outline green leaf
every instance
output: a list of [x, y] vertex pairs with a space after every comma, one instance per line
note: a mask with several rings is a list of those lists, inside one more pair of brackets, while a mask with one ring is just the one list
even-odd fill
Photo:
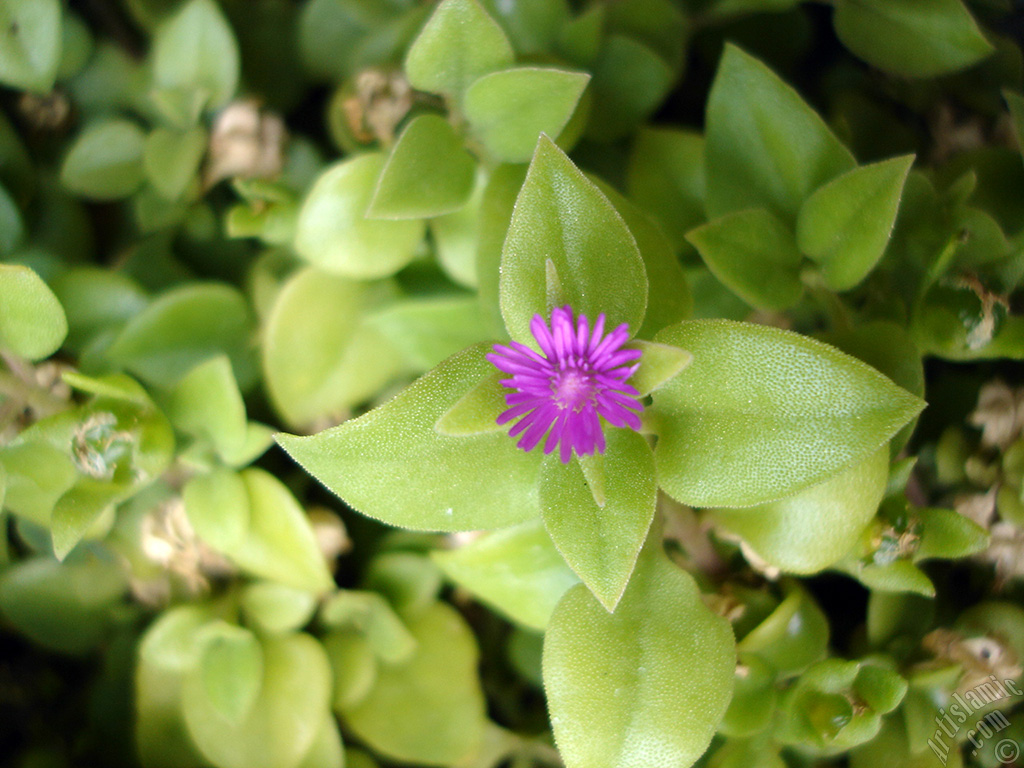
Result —
[[641, 326], [647, 302], [647, 279], [636, 242], [625, 223], [608, 200], [547, 137], [542, 137], [515, 206], [501, 258], [500, 302], [502, 315], [512, 338], [536, 345], [528, 326], [534, 314], [550, 315], [551, 306], [546, 275], [553, 269], [557, 275], [565, 303], [594, 320], [602, 311], [608, 318], [608, 328], [626, 322], [635, 330]]
[[770, 724], [775, 714], [777, 695], [774, 669], [755, 655], [747, 654], [740, 654], [736, 669], [733, 694], [729, 707], [719, 728], [719, 732], [730, 737], [745, 737], [764, 731]]
[[307, 591], [272, 582], [257, 582], [244, 586], [241, 597], [241, 605], [246, 619], [246, 623], [264, 632], [275, 633], [284, 633], [299, 630], [309, 622], [317, 608], [317, 599], [315, 595]]
[[857, 168], [836, 178], [818, 190], [804, 202], [797, 219], [797, 243], [801, 251], [819, 264], [826, 284], [835, 291], [843, 291], [854, 287], [868, 275], [885, 251], [894, 226], [905, 181], [915, 156], [905, 156]]
[[144, 308], [150, 302], [145, 292], [130, 276], [103, 268], [86, 266], [67, 270], [53, 279], [52, 286], [54, 292], [66, 312], [69, 329], [66, 343], [68, 347], [77, 350], [82, 348], [105, 331], [116, 329]]
[[145, 143], [145, 133], [134, 123], [121, 119], [111, 119], [88, 126], [76, 139], [64, 160], [61, 170], [61, 182], [69, 191], [82, 196], [98, 200], [111, 200], [126, 197], [135, 191], [144, 181], [143, 158]]
[[202, 436], [214, 446], [222, 457], [235, 457], [243, 451], [247, 436], [247, 429], [245, 405], [233, 374], [230, 361], [225, 355], [219, 355], [195, 367], [180, 380], [170, 396], [166, 410], [168, 416], [173, 424], [183, 431]]
[[426, 556], [409, 552], [385, 552], [375, 557], [367, 568], [364, 581], [366, 587], [383, 595], [401, 616], [408, 617], [416, 615], [435, 602], [442, 585], [442, 575], [438, 567]]
[[107, 350], [107, 357], [113, 364], [122, 366], [149, 383], [170, 387], [196, 365], [220, 354], [227, 354], [231, 359], [237, 375], [244, 362], [250, 342], [251, 324], [250, 314], [244, 298], [238, 290], [225, 284], [208, 283], [186, 285], [166, 292], [128, 322]]
[[248, 532], [250, 525], [249, 502], [245, 485], [237, 473], [224, 469], [216, 469], [209, 474], [194, 477], [185, 486], [183, 493], [186, 514], [192, 527], [200, 539], [215, 549], [228, 554], [240, 546]]
[[368, 325], [378, 330], [403, 359], [409, 369], [418, 373], [425, 372], [458, 351], [489, 338], [478, 298], [472, 295], [449, 298], [445, 297], [414, 299], [397, 302], [372, 314], [368, 319]]
[[62, 14], [60, 0], [4, 0], [0, 5], [0, 82], [11, 87], [43, 94], [48, 93], [53, 87], [60, 61], [62, 33]]
[[12, 265], [0, 264], [0, 348], [31, 360], [38, 360], [48, 357], [59, 349], [68, 331], [67, 321], [62, 307], [55, 295], [36, 273], [27, 267]]
[[349, 159], [331, 167], [321, 174], [308, 194], [300, 210], [296, 230], [295, 249], [300, 256], [321, 269], [340, 275], [361, 279], [387, 276], [396, 272], [412, 260], [425, 232], [425, 224], [421, 221], [382, 221], [366, 219], [366, 213], [385, 160], [381, 154], [369, 153]]
[[512, 525], [535, 517], [539, 512], [536, 483], [541, 454], [522, 452], [504, 431], [463, 437], [445, 435], [435, 431], [435, 424], [469, 389], [495, 370], [485, 357], [490, 348], [482, 344], [451, 357], [387, 403], [358, 418], [310, 437], [278, 435], [278, 443], [301, 465], [353, 508], [392, 525], [419, 530], [450, 531], [489, 529]]
[[361, 702], [368, 694], [376, 681], [378, 662], [367, 641], [358, 633], [345, 630], [331, 632], [323, 639], [324, 648], [331, 662], [334, 674], [333, 683], [333, 707], [340, 712]]
[[387, 600], [381, 595], [375, 592], [344, 590], [338, 592], [325, 602], [320, 613], [320, 619], [328, 626], [355, 629], [363, 635], [375, 655], [383, 662], [397, 664], [407, 661], [417, 649], [417, 641]]
[[48, 526], [52, 511], [59, 498], [72, 487], [79, 477], [76, 467], [66, 453], [45, 442], [38, 440], [23, 440], [0, 449], [0, 457], [7, 474], [4, 504], [6, 509], [41, 526]]
[[240, 65], [238, 48], [232, 29], [214, 0], [190, 0], [161, 24], [154, 35], [152, 55], [153, 76], [158, 102], [175, 123], [183, 127], [193, 124], [204, 109], [216, 109], [225, 105], [235, 94], [238, 85]]
[[483, 737], [486, 720], [483, 695], [477, 675], [478, 652], [473, 634], [458, 613], [445, 604], [437, 603], [410, 622], [409, 627], [417, 642], [417, 650], [405, 664], [380, 664], [376, 683], [368, 695], [356, 704], [342, 710], [344, 721], [354, 734], [384, 756], [398, 761], [432, 765], [450, 765], [466, 758], [477, 750]]
[[423, 114], [413, 119], [403, 131], [381, 171], [377, 186], [366, 213], [367, 217], [373, 219], [424, 219], [451, 213], [460, 209], [467, 203], [473, 190], [476, 168], [475, 160], [464, 148], [462, 139], [447, 120], [437, 114]]
[[1008, 105], [1016, 136], [1019, 149], [1024, 156], [1024, 96], [1004, 88], [1002, 92], [1004, 99]]
[[441, 435], [462, 436], [501, 431], [505, 428], [497, 423], [497, 419], [507, 407], [505, 396], [509, 390], [500, 382], [507, 374], [495, 372], [475, 385], [436, 421], [435, 428]]
[[159, 193], [169, 200], [176, 200], [182, 197], [192, 183], [196, 182], [199, 166], [207, 147], [207, 133], [202, 127], [195, 127], [182, 133], [158, 127], [146, 137], [143, 159], [143, 164], [148, 180]]
[[221, 716], [235, 724], [243, 720], [251, 711], [261, 687], [263, 679], [263, 654], [259, 641], [249, 630], [222, 622], [207, 627], [203, 632], [204, 645], [199, 664], [199, 674], [204, 692], [214, 710]]
[[778, 674], [787, 675], [803, 670], [826, 654], [829, 640], [829, 624], [827, 618], [809, 594], [796, 583], [789, 583], [787, 598], [776, 607], [774, 611], [743, 638], [738, 645], [738, 651], [754, 654], [769, 664]]
[[726, 46], [709, 98], [706, 115], [706, 170], [707, 186], [706, 207], [709, 218], [716, 218], [731, 212], [754, 207], [765, 207], [789, 222], [794, 220], [803, 202], [811, 193], [836, 176], [855, 167], [854, 158], [832, 133], [823, 121], [795, 92], [762, 63], [730, 44]]
[[919, 562], [926, 559], [934, 558], [957, 559], [964, 558], [985, 550], [990, 541], [988, 531], [967, 517], [952, 510], [931, 508], [914, 509], [914, 515], [920, 519], [924, 526], [919, 545], [914, 554], [914, 561]]
[[54, 556], [62, 561], [89, 532], [105, 512], [109, 510], [126, 495], [124, 489], [115, 484], [107, 482], [98, 482], [89, 478], [84, 478], [58, 500], [51, 514], [50, 524]]
[[540, 133], [556, 138], [570, 119], [590, 78], [588, 74], [550, 68], [518, 67], [485, 75], [471, 85], [465, 95], [464, 110], [474, 136], [479, 139], [493, 158], [501, 162], [522, 163], [531, 160]]
[[693, 356], [690, 352], [670, 345], [639, 340], [635, 340], [626, 345], [630, 348], [639, 349], [642, 353], [637, 370], [628, 381], [643, 396], [659, 388], [678, 374], [692, 362]]
[[652, 114], [671, 89], [675, 74], [665, 60], [649, 47], [629, 36], [611, 33], [604, 43], [592, 68], [593, 79], [590, 87], [594, 97], [593, 116], [587, 127], [587, 135], [597, 141], [606, 143], [620, 139], [631, 133]]
[[855, 54], [871, 64], [888, 72], [918, 78], [933, 77], [966, 68], [991, 55], [995, 49], [985, 38], [961, 0], [917, 0], [911, 3], [894, 3], [887, 0], [839, 0], [835, 5], [833, 21], [838, 38]]
[[819, 483], [874, 452], [924, 407], [924, 403], [866, 364], [820, 342], [775, 328], [725, 321], [699, 321], [683, 322], [660, 333], [655, 340], [687, 349], [694, 355], [694, 362], [685, 371], [653, 394], [654, 404], [663, 425], [655, 453], [661, 486], [677, 500], [695, 507], [745, 507], [779, 499]]
[[637, 133], [632, 147], [626, 179], [626, 191], [630, 198], [657, 220], [675, 250], [679, 250], [685, 246], [687, 232], [704, 221], [705, 176], [704, 169], [705, 140], [702, 135], [687, 131], [656, 127], [644, 127]]
[[20, 210], [4, 186], [0, 183], [0, 256], [6, 256], [12, 253], [22, 242], [25, 232]]
[[451, 580], [487, 604], [518, 623], [534, 629], [543, 630], [562, 595], [580, 581], [553, 544], [540, 518], [522, 524], [490, 533], [452, 550], [433, 550], [430, 556]]
[[553, 542], [573, 570], [609, 612], [614, 611], [626, 588], [654, 516], [657, 486], [652, 453], [644, 437], [629, 429], [607, 429], [607, 447], [599, 472], [603, 474], [602, 503], [597, 502], [578, 460], [564, 466], [554, 454], [543, 462], [540, 481], [541, 510], [545, 526]]
[[649, 546], [640, 556], [636, 570], [614, 614], [610, 614], [582, 584], [571, 589], [559, 603], [544, 637], [543, 676], [556, 743], [567, 768], [607, 768], [642, 765], [648, 768], [683, 768], [692, 764], [706, 749], [729, 703], [736, 657], [731, 628], [726, 620], [713, 614], [704, 604], [692, 578], [667, 560], [658, 546]]
[[777, 501], [739, 510], [714, 509], [712, 516], [720, 525], [741, 538], [767, 563], [789, 573], [805, 574], [816, 573], [839, 560], [856, 545], [860, 533], [874, 516], [884, 493], [889, 465], [887, 448], [882, 448], [865, 459], [850, 466], [824, 482]]
[[[255, 700], [245, 715], [237, 721], [227, 715], [209, 695], [202, 664], [186, 676], [182, 693], [183, 713], [191, 739], [207, 761], [222, 768], [274, 768], [297, 764], [308, 753], [319, 733], [324, 715], [329, 710], [331, 670], [322, 646], [309, 635], [262, 636], [263, 672]], [[250, 662], [248, 675], [254, 671]]]
[[405, 71], [411, 85], [420, 90], [460, 98], [472, 82], [484, 74], [510, 66], [514, 59], [514, 53], [505, 34], [500, 27], [475, 0], [443, 0], [436, 8], [410, 49], [405, 61]]
[[857, 579], [872, 591], [885, 592], [905, 592], [914, 593], [933, 599], [936, 593], [935, 586], [927, 575], [909, 560], [899, 560], [883, 565], [867, 564], [850, 557], [834, 565], [834, 569], [844, 572]]
[[801, 298], [803, 287], [800, 277], [802, 258], [792, 231], [783, 221], [765, 209], [749, 209], [728, 214], [689, 232], [687, 238], [697, 250], [715, 277], [753, 307], [770, 311], [784, 310], [791, 307]]
[[518, 195], [526, 177], [528, 166], [505, 164], [497, 167], [490, 175], [481, 202], [480, 211], [479, 236], [476, 255], [476, 272], [480, 300], [491, 331], [495, 336], [504, 333], [504, 325], [500, 305], [500, 268], [503, 248]]
[[271, 402], [289, 425], [303, 426], [340, 413], [364, 401], [377, 392], [399, 372], [401, 361], [398, 353], [378, 330], [364, 322], [367, 311], [392, 295], [394, 288], [390, 283], [361, 283], [309, 268], [292, 275], [278, 293], [263, 328], [262, 367]]

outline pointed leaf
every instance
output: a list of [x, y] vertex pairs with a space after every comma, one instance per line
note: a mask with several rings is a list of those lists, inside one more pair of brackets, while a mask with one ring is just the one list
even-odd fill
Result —
[[94, 481], [86, 479], [81, 481], [58, 500], [52, 512], [50, 523], [54, 554], [58, 560], [63, 560], [82, 539], [105, 512], [123, 498], [123, 490], [112, 483]]
[[53, 292], [33, 270], [23, 266], [2, 264], [0, 268], [0, 348], [30, 360], [38, 360], [49, 356], [59, 349], [68, 331], [68, 326], [64, 311]]
[[780, 219], [765, 209], [751, 209], [728, 214], [688, 233], [687, 240], [696, 248], [711, 271], [720, 281], [753, 307], [769, 311], [786, 309], [793, 306], [804, 292], [800, 276], [802, 259], [791, 229]]
[[863, 460], [854, 464], [823, 482], [781, 500], [738, 510], [719, 509], [713, 511], [712, 517], [727, 530], [740, 537], [767, 563], [789, 573], [805, 574], [816, 573], [839, 560], [856, 545], [861, 532], [875, 514], [883, 495], [888, 474], [888, 448], [882, 448]]
[[508, 375], [500, 372], [495, 372], [475, 385], [436, 421], [435, 428], [441, 435], [462, 436], [501, 431], [505, 428], [497, 423], [497, 419], [507, 407], [505, 399], [508, 389], [500, 382]]
[[438, 419], [495, 368], [484, 358], [490, 347], [479, 345], [453, 356], [388, 402], [365, 415], [308, 438], [279, 434], [278, 442], [302, 466], [355, 509], [390, 524], [418, 530], [453, 531], [499, 528], [527, 520], [538, 515], [536, 480], [541, 454], [522, 452], [504, 431], [463, 437], [444, 435], [434, 429]]
[[797, 242], [801, 251], [819, 264], [827, 285], [837, 292], [851, 289], [867, 276], [881, 257], [888, 243], [895, 222], [903, 187], [914, 157], [907, 156], [857, 168], [836, 178], [818, 190], [803, 203], [797, 221]]
[[911, 3], [895, 3], [888, 0], [838, 0], [833, 19], [837, 36], [851, 51], [871, 64], [889, 72], [910, 77], [932, 77], [966, 68], [992, 54], [995, 50], [978, 28], [973, 18], [960, 0], [917, 0]]
[[332, 166], [320, 175], [307, 196], [300, 210], [296, 230], [295, 248], [299, 255], [320, 269], [340, 275], [362, 279], [387, 276], [399, 270], [412, 260], [426, 228], [422, 221], [381, 221], [366, 219], [366, 212], [385, 161], [377, 152], [357, 156]]
[[239, 547], [248, 533], [250, 525], [249, 501], [244, 483], [237, 473], [224, 469], [217, 469], [209, 474], [195, 477], [188, 482], [183, 491], [185, 510], [192, 527], [199, 538], [214, 549], [226, 553], [231, 553]]
[[520, 67], [488, 74], [475, 81], [466, 92], [464, 108], [473, 133], [484, 145], [493, 158], [502, 162], [522, 163], [531, 160], [540, 133], [556, 138], [568, 122], [590, 78], [588, 74], [550, 68]]
[[368, 317], [368, 325], [379, 331], [403, 359], [408, 369], [417, 373], [425, 372], [456, 352], [489, 338], [477, 295], [451, 297], [414, 298], [394, 303]]
[[381, 172], [374, 195], [367, 210], [367, 217], [373, 219], [424, 219], [451, 213], [460, 209], [466, 204], [473, 190], [476, 167], [474, 159], [464, 148], [464, 142], [448, 121], [439, 115], [427, 114], [413, 118], [400, 136]]
[[53, 88], [61, 56], [62, 28], [62, 14], [60, 0], [5, 0], [0, 5], [0, 82], [10, 87], [46, 94]]
[[731, 628], [726, 620], [713, 614], [704, 604], [692, 578], [667, 560], [658, 547], [651, 546], [641, 554], [635, 573], [615, 613], [611, 615], [582, 584], [568, 591], [556, 610], [544, 638], [543, 671], [555, 740], [567, 768], [688, 768], [706, 749], [730, 699], [736, 656]]
[[609, 612], [614, 611], [627, 586], [654, 515], [657, 485], [655, 480], [653, 455], [644, 437], [630, 430], [607, 429], [608, 448], [603, 458], [604, 472], [603, 504], [598, 505], [578, 461], [565, 465], [552, 455], [542, 465], [540, 488], [541, 509], [545, 526], [553, 542], [570, 566]]
[[505, 34], [500, 27], [475, 0], [443, 0], [436, 8], [409, 50], [405, 63], [405, 71], [411, 85], [417, 89], [459, 98], [474, 80], [485, 74], [512, 65], [514, 53]]
[[207, 133], [202, 127], [197, 127], [185, 132], [178, 132], [159, 128], [150, 133], [146, 140], [143, 159], [145, 172], [150, 182], [159, 193], [169, 200], [176, 200], [184, 194], [191, 183], [196, 182], [200, 163], [207, 148]]
[[755, 207], [765, 207], [788, 221], [794, 219], [802, 203], [812, 192], [837, 175], [854, 168], [855, 161], [822, 120], [795, 91], [759, 61], [730, 44], [726, 46], [708, 101], [706, 117], [707, 214], [712, 219], [730, 212]]
[[695, 361], [682, 373], [652, 395], [663, 424], [655, 454], [661, 486], [676, 499], [692, 506], [744, 507], [779, 499], [816, 484], [875, 451], [924, 407], [924, 403], [866, 364], [820, 342], [775, 328], [725, 321], [699, 321], [683, 322], [660, 333], [655, 340], [690, 350]]
[[243, 450], [247, 436], [247, 427], [245, 405], [232, 371], [230, 360], [225, 355], [219, 355], [195, 367], [178, 382], [167, 403], [166, 413], [173, 424], [181, 430], [205, 437], [217, 450], [222, 457], [235, 456]]
[[500, 292], [501, 311], [510, 335], [525, 343], [536, 344], [528, 327], [534, 314], [548, 315], [550, 311], [545, 263], [550, 261], [557, 273], [565, 299], [575, 311], [596, 318], [599, 313], [606, 312], [609, 328], [625, 322], [635, 331], [642, 323], [647, 302], [647, 282], [644, 266], [635, 241], [623, 220], [608, 200], [547, 137], [542, 137], [517, 200], [502, 253]]
[[914, 553], [914, 562], [932, 558], [961, 559], [982, 551], [989, 545], [989, 532], [967, 517], [952, 510], [928, 508], [914, 510], [914, 515], [920, 519], [923, 525], [923, 530], [918, 548]]
[[628, 348], [641, 350], [642, 355], [638, 362], [640, 366], [629, 380], [630, 385], [637, 389], [642, 397], [662, 386], [686, 368], [693, 361], [693, 355], [686, 350], [662, 343], [634, 340], [627, 345]]

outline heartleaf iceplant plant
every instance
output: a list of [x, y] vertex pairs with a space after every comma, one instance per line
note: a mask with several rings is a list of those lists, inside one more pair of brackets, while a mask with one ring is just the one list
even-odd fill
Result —
[[[655, 519], [659, 489], [683, 504], [776, 520], [762, 543], [770, 549], [772, 537], [806, 521], [807, 496], [830, 509], [826, 523], [809, 525], [827, 541], [829, 527], [858, 531], [876, 511], [888, 472], [888, 442], [925, 404], [871, 367], [821, 342], [775, 328], [731, 321], [680, 321], [602, 360], [622, 394], [617, 406], [601, 412], [608, 426], [546, 428], [559, 414], [535, 414], [520, 445], [534, 448], [548, 432], [547, 449], [562, 441], [558, 455], [518, 448], [509, 426], [523, 406], [504, 385], [542, 365], [543, 355], [559, 357], [571, 326], [549, 339], [542, 318], [553, 316], [556, 330], [577, 315], [606, 319], [611, 347], [626, 342], [627, 328], [643, 328], [654, 255], [644, 252], [611, 201], [552, 141], [542, 135], [516, 203], [502, 251], [499, 287], [500, 311], [512, 346], [477, 344], [447, 359], [388, 402], [351, 421], [309, 437], [278, 435], [278, 442], [295, 460], [354, 509], [392, 525], [413, 530], [448, 532], [520, 528], [534, 538], [541, 520], [546, 537], [582, 583], [548, 597], [543, 670], [554, 735], [569, 768], [626, 764], [689, 766], [705, 750], [730, 701], [736, 657], [730, 624], [704, 606], [694, 580], [665, 557]], [[651, 395], [642, 425], [627, 406]], [[599, 337], [581, 321], [575, 332]], [[869, 489], [865, 494], [848, 493], [851, 484]]]

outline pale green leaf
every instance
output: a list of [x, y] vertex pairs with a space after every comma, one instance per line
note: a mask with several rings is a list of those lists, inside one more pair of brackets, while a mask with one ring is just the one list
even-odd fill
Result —
[[170, 395], [166, 408], [166, 413], [173, 424], [183, 431], [202, 436], [214, 446], [222, 457], [230, 457], [238, 455], [243, 451], [247, 437], [246, 409], [232, 371], [230, 360], [225, 355], [219, 355], [195, 367], [180, 380]]
[[64, 311], [55, 295], [37, 274], [27, 267], [3, 264], [0, 268], [0, 348], [31, 360], [37, 360], [47, 357], [58, 350], [69, 330]]
[[111, 119], [88, 126], [71, 146], [61, 168], [61, 181], [66, 188], [75, 194], [98, 200], [110, 200], [126, 197], [136, 190], [144, 181], [143, 159], [145, 144], [145, 135], [139, 127], [133, 123], [122, 119]]
[[736, 660], [732, 632], [727, 621], [711, 612], [704, 604], [692, 578], [666, 559], [657, 545], [642, 552], [635, 572], [615, 613], [610, 614], [582, 584], [571, 589], [559, 603], [545, 635], [543, 659], [544, 681], [555, 739], [566, 768], [688, 768], [707, 747], [729, 703]]
[[520, 525], [493, 532], [452, 550], [433, 550], [431, 557], [451, 580], [490, 606], [519, 623], [534, 629], [543, 630], [562, 595], [579, 580], [553, 544], [540, 518]]
[[564, 466], [556, 456], [549, 456], [542, 466], [540, 485], [541, 510], [545, 526], [552, 540], [569, 565], [609, 612], [613, 612], [627, 586], [654, 515], [657, 488], [653, 456], [644, 437], [630, 430], [608, 428], [606, 432], [607, 448], [598, 471], [603, 474], [600, 494], [595, 494], [578, 460]]
[[501, 256], [500, 309], [512, 338], [536, 345], [528, 326], [534, 315], [550, 316], [550, 307], [547, 275], [552, 268], [557, 275], [565, 303], [594, 320], [602, 312], [607, 315], [609, 328], [627, 322], [633, 330], [640, 328], [647, 303], [647, 281], [644, 265], [635, 241], [626, 224], [608, 200], [547, 137], [542, 137], [517, 200]]
[[413, 119], [403, 131], [382, 169], [366, 214], [370, 219], [425, 219], [454, 212], [465, 206], [473, 190], [476, 172], [476, 164], [472, 156], [465, 150], [463, 139], [446, 119], [436, 114], [424, 114]]
[[441, 0], [409, 50], [405, 62], [405, 71], [410, 83], [417, 89], [459, 98], [474, 80], [485, 74], [512, 65], [514, 53], [504, 31], [475, 0]]
[[485, 358], [489, 347], [480, 345], [453, 356], [384, 405], [362, 416], [308, 438], [278, 435], [278, 442], [297, 462], [353, 508], [392, 525], [420, 530], [451, 531], [499, 528], [527, 520], [539, 514], [536, 485], [540, 454], [522, 452], [504, 431], [463, 437], [444, 435], [435, 430], [435, 424], [467, 391], [495, 370]]
[[321, 269], [343, 276], [362, 279], [387, 276], [399, 270], [412, 260], [425, 232], [425, 224], [419, 220], [397, 221], [368, 220], [365, 216], [385, 161], [381, 154], [369, 153], [345, 160], [329, 168], [320, 175], [307, 196], [300, 210], [296, 230], [295, 248], [299, 255]]
[[248, 630], [221, 622], [208, 627], [203, 631], [204, 645], [199, 664], [199, 673], [204, 692], [214, 710], [230, 722], [237, 724], [249, 714], [260, 690], [263, 680], [263, 653], [258, 639]]
[[195, 127], [187, 131], [179, 132], [158, 127], [147, 136], [144, 150], [143, 163], [148, 180], [159, 193], [169, 200], [176, 200], [181, 197], [192, 183], [197, 183], [199, 166], [207, 147], [207, 133], [202, 127]]
[[60, 0], [3, 0], [0, 4], [0, 82], [10, 87], [46, 94], [53, 88], [61, 56], [62, 28], [62, 13]]
[[692, 365], [652, 395], [662, 424], [656, 451], [660, 485], [677, 500], [693, 506], [744, 507], [779, 499], [819, 483], [875, 451], [922, 409], [924, 403], [869, 366], [823, 343], [777, 328], [732, 322], [703, 320], [681, 323], [660, 333], [655, 340], [687, 349], [695, 356]]

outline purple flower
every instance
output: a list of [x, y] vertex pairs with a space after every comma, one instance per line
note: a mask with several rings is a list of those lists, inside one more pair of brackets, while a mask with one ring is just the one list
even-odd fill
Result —
[[501, 383], [515, 391], [506, 395], [507, 410], [497, 418], [498, 425], [520, 419], [510, 430], [511, 437], [522, 434], [517, 446], [528, 452], [547, 434], [543, 453], [549, 454], [559, 444], [561, 461], [568, 464], [574, 450], [578, 456], [602, 452], [606, 446], [600, 418], [614, 426], [640, 429], [640, 419], [636, 412], [642, 411], [638, 391], [625, 382], [639, 368], [640, 351], [620, 348], [629, 340], [628, 324], [623, 324], [604, 336], [605, 314], [599, 315], [592, 331], [588, 320], [582, 313], [576, 321], [569, 306], [553, 309], [550, 329], [541, 315], [535, 315], [529, 327], [543, 353], [539, 354], [524, 344], [514, 341], [508, 346], [496, 344], [488, 358], [497, 368], [513, 376]]

